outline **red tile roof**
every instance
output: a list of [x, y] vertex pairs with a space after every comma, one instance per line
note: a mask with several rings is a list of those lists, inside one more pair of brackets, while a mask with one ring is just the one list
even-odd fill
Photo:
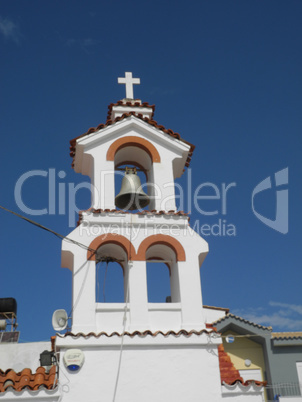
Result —
[[228, 313], [223, 317], [219, 319], [213, 323], [215, 325], [231, 318], [246, 324], [248, 324], [257, 328], [267, 330], [272, 330], [272, 328], [271, 326], [267, 327], [268, 326], [263, 326], [259, 324], [249, 321], [241, 317], [235, 315], [231, 313]]
[[242, 383], [244, 382], [242, 377], [240, 377], [239, 371], [235, 368], [232, 362], [230, 357], [224, 349], [223, 345], [221, 344], [218, 348], [218, 353], [220, 370], [221, 378], [221, 382], [224, 383], [231, 385], [239, 381]]
[[273, 339], [284, 340], [282, 339], [291, 340], [301, 339], [302, 337], [302, 332], [273, 332], [271, 335]]
[[0, 369], [0, 394], [10, 389], [12, 389], [19, 392], [26, 388], [32, 390], [38, 390], [41, 386], [42, 388], [51, 389], [57, 386], [56, 370], [56, 366], [52, 366], [49, 372], [50, 373], [46, 373], [44, 367], [38, 367], [34, 375], [31, 370], [27, 368], [23, 369], [21, 372], [17, 373], [13, 370], [9, 369], [4, 372]]
[[141, 115], [143, 114], [138, 114], [134, 112], [125, 113], [121, 116], [113, 120], [108, 119], [105, 124], [100, 124], [95, 128], [91, 128], [85, 133], [75, 138], [70, 141], [70, 155], [73, 159], [72, 167], [74, 165], [74, 161], [76, 150], [76, 140], [83, 137], [96, 132], [117, 122], [125, 119], [131, 116], [134, 116], [154, 127], [162, 131], [162, 132], [187, 144], [191, 147], [186, 161], [186, 166], [188, 167], [190, 163], [192, 154], [195, 148], [194, 145], [181, 138], [179, 134], [170, 129], [167, 129], [163, 126], [158, 124], [155, 120], [146, 118]]
[[258, 386], [264, 386], [268, 383], [264, 381], [248, 380], [244, 381], [239, 372], [235, 367], [231, 360], [231, 359], [227, 352], [226, 353], [222, 344], [218, 348], [219, 365], [220, 367], [221, 382], [229, 385], [233, 385], [239, 381], [243, 386], [248, 386], [253, 383]]

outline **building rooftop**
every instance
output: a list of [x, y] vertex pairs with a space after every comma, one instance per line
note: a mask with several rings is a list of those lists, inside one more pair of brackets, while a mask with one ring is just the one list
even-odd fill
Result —
[[21, 371], [17, 373], [13, 370], [9, 369], [4, 372], [0, 369], [0, 393], [4, 392], [11, 389], [19, 392], [26, 388], [30, 390], [36, 391], [40, 388], [52, 389], [56, 387], [57, 383], [56, 370], [56, 366], [52, 366], [49, 372], [50, 373], [46, 373], [45, 369], [46, 368], [39, 366], [34, 374], [30, 369], [26, 368]]

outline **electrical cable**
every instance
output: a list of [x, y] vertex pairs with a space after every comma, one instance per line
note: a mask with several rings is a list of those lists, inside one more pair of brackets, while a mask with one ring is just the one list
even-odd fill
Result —
[[111, 262], [117, 262], [119, 263], [124, 261], [125, 260], [120, 260], [113, 257], [100, 256], [96, 261], [97, 266], [96, 268], [96, 272], [97, 294], [96, 301], [99, 302], [99, 289], [100, 291], [99, 277], [100, 263], [105, 262], [106, 262], [106, 266], [105, 271], [103, 286], [103, 302], [106, 302], [105, 291], [106, 280], [107, 276], [108, 268], [108, 263]]
[[[214, 338], [220, 338], [225, 339], [227, 343], [231, 343], [233, 342], [228, 342], [228, 338], [234, 338], [234, 340], [237, 338], [268, 338], [273, 340], [279, 338], [273, 335], [275, 334], [273, 332], [268, 334], [258, 335], [260, 334], [251, 334], [239, 335], [233, 334], [223, 335], [219, 332], [215, 332], [217, 333], [213, 333], [209, 334], [209, 337]], [[292, 338], [298, 337], [301, 338], [302, 336], [300, 335], [294, 336], [293, 334]]]
[[[88, 269], [86, 269], [86, 272], [79, 292], [77, 298], [74, 303], [73, 302], [72, 308], [68, 316], [68, 318], [70, 318], [78, 303], [82, 294], [87, 278], [88, 274]], [[86, 265], [87, 261], [86, 260], [78, 270], [78, 272]]]
[[260, 338], [265, 337], [270, 337], [271, 339], [271, 334], [266, 334], [262, 335], [254, 334], [236, 335], [230, 334], [228, 335], [221, 335], [221, 338], [226, 338], [230, 337], [237, 338], [247, 338], [256, 337]]
[[121, 338], [121, 342], [119, 359], [118, 368], [115, 386], [113, 400], [113, 402], [115, 402], [115, 401], [117, 390], [119, 379], [121, 366], [122, 358], [123, 347], [126, 329], [126, 319], [128, 307], [128, 299], [129, 291], [128, 282], [127, 284], [126, 297], [126, 301], [125, 306], [123, 320], [123, 330]]
[[[70, 388], [68, 384], [70, 383], [70, 380], [64, 372], [64, 370], [60, 370], [60, 374], [63, 374], [67, 381], [66, 383], [62, 383], [61, 379], [58, 375], [57, 380], [57, 381], [59, 389], [61, 392], [60, 398], [59, 398], [58, 402], [61, 401], [64, 392], [67, 393], [70, 391]], [[59, 356], [60, 352], [53, 352], [58, 356]], [[59, 357], [57, 357], [57, 361], [59, 361]], [[58, 364], [58, 368], [59, 370], [59, 366]], [[65, 386], [65, 390], [64, 388]]]
[[77, 245], [80, 247], [92, 252], [94, 255], [96, 252], [96, 250], [86, 246], [83, 244], [60, 234], [30, 219], [9, 209], [4, 207], [0, 205], [0, 208], [24, 220], [44, 230], [49, 232], [62, 239]]
[[132, 234], [132, 214], [130, 214], [130, 236], [129, 249], [128, 264], [128, 268], [126, 284], [126, 290], [125, 305], [123, 319], [123, 330], [121, 338], [121, 342], [119, 359], [117, 375], [115, 385], [114, 391], [113, 398], [112, 402], [115, 402], [118, 385], [121, 367], [122, 357], [123, 348], [126, 329], [127, 315], [128, 308], [129, 290], [129, 285], [130, 267], [132, 263], [131, 258], [132, 258], [131, 254]]
[[[97, 250], [91, 248], [75, 240], [71, 239], [56, 232], [26, 217], [11, 210], [0, 205], [0, 208], [5, 211], [10, 213], [20, 218], [37, 227], [53, 234], [57, 237], [61, 239], [74, 244], [91, 252], [91, 254], [88, 259], [88, 261], [96, 254]], [[84, 288], [88, 273], [88, 270], [87, 270], [83, 281], [77, 298], [73, 305], [69, 315], [68, 314], [68, 318], [70, 318], [75, 308], [78, 303]], [[87, 262], [86, 260], [83, 265], [79, 268], [78, 272], [79, 271], [84, 267]]]

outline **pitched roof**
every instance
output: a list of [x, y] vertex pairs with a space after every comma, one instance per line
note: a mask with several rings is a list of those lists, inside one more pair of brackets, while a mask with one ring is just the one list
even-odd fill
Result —
[[30, 390], [37, 390], [41, 387], [42, 388], [51, 389], [57, 386], [56, 370], [56, 366], [52, 366], [48, 374], [45, 372], [45, 368], [41, 366], [37, 368], [36, 373], [32, 373], [30, 369], [26, 368], [21, 371], [17, 373], [13, 370], [9, 369], [4, 372], [0, 369], [0, 393], [6, 392], [7, 390], [12, 389], [19, 392], [26, 388]]
[[158, 129], [164, 133], [185, 143], [190, 146], [190, 150], [186, 162], [186, 167], [188, 167], [190, 163], [192, 154], [195, 148], [195, 146], [187, 141], [181, 138], [179, 134], [170, 129], [166, 129], [163, 125], [159, 125], [155, 120], [144, 117], [136, 112], [132, 111], [133, 112], [124, 113], [123, 115], [116, 118], [114, 120], [108, 119], [105, 124], [101, 124], [96, 127], [93, 127], [83, 134], [75, 138], [70, 141], [70, 155], [73, 159], [72, 167], [74, 164], [74, 160], [76, 152], [76, 143], [77, 139], [84, 137], [103, 129], [117, 122], [133, 116], [141, 120]]
[[272, 331], [272, 327], [263, 326], [261, 325], [245, 319], [241, 317], [235, 315], [231, 313], [228, 313], [227, 315], [219, 319], [212, 324], [216, 325], [222, 323], [225, 321], [232, 319], [233, 319], [242, 323], [247, 324], [260, 329]]

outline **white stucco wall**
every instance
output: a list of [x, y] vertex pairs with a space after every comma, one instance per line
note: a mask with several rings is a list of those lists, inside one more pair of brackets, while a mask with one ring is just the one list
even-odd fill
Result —
[[[120, 372], [115, 402], [143, 402], [165, 401], [182, 402], [186, 401], [199, 402], [204, 398], [208, 402], [217, 402], [221, 400], [220, 377], [217, 354], [217, 344], [206, 343], [207, 335], [200, 337], [175, 337], [171, 336], [167, 338], [161, 336], [141, 338], [137, 337], [134, 341], [125, 336]], [[65, 392], [62, 401], [79, 401], [88, 400], [92, 402], [103, 401], [112, 401], [117, 381], [120, 353], [121, 338], [100, 338], [93, 341], [94, 344], [106, 342], [107, 346], [93, 346], [90, 340], [86, 342], [92, 346], [82, 348], [86, 361], [78, 373], [70, 373], [64, 366], [61, 357], [60, 375], [60, 385]], [[66, 349], [61, 348], [61, 356], [63, 356]]]
[[210, 324], [226, 316], [226, 311], [223, 310], [218, 308], [217, 309], [213, 308], [204, 307], [203, 310], [203, 314], [205, 321], [205, 322]]
[[40, 365], [39, 359], [41, 353], [45, 350], [51, 350], [51, 345], [50, 341], [48, 342], [20, 343], [8, 343], [0, 344], [0, 369], [4, 371], [8, 369], [12, 369], [17, 372], [21, 371], [25, 368], [30, 368], [34, 373]]
[[39, 390], [34, 391], [28, 390], [30, 389], [25, 389], [20, 392], [11, 390], [10, 388], [4, 393], [0, 393], [0, 402], [15, 402], [19, 401], [30, 402], [34, 401], [37, 402], [55, 402], [60, 401], [61, 391], [57, 388], [51, 391], [41, 387]]

